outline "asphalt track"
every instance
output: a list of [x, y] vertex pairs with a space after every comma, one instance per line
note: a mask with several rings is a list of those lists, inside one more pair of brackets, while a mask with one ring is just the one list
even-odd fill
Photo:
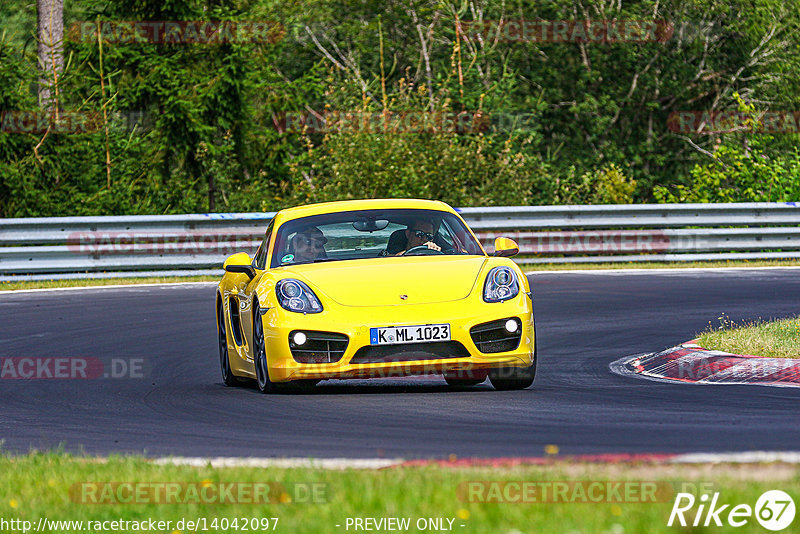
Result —
[[724, 313], [733, 320], [790, 316], [798, 313], [800, 270], [777, 269], [607, 274], [537, 274], [532, 276], [540, 350], [539, 370], [533, 389], [497, 393], [487, 384], [453, 391], [438, 377], [349, 382], [322, 382], [312, 394], [264, 396], [252, 388], [225, 388], [219, 380], [212, 284], [0, 294], [0, 357], [95, 356], [145, 360], [150, 375], [144, 378], [84, 380], [0, 380], [0, 438], [3, 450], [18, 452], [59, 447], [90, 453], [143, 453], [154, 456], [357, 457], [542, 456], [546, 444], [557, 444], [563, 454], [773, 450], [797, 450], [800, 440], [799, 389], [784, 388], [663, 384], [612, 375], [607, 364], [625, 355], [661, 349], [689, 339]]

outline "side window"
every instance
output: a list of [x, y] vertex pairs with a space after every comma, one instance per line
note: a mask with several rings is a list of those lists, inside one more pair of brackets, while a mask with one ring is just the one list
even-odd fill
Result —
[[452, 235], [452, 231], [446, 221], [442, 220], [439, 225], [438, 232], [435, 242], [439, 242], [447, 244], [447, 248], [454, 249], [454, 241]]
[[262, 270], [265, 269], [268, 252], [269, 243], [273, 227], [273, 222], [271, 221], [265, 233], [265, 236], [255, 255], [254, 262], [253, 262], [255, 267]]

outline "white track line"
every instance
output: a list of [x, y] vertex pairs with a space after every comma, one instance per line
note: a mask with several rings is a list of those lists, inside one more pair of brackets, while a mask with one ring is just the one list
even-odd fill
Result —
[[313, 468], [331, 470], [360, 469], [381, 469], [401, 464], [404, 459], [369, 458], [363, 459], [335, 458], [248, 458], [226, 457], [207, 458], [197, 457], [168, 457], [155, 459], [154, 463], [161, 465], [185, 465], [199, 467], [209, 466], [216, 468], [226, 467], [287, 468]]
[[647, 273], [659, 274], [697, 272], [726, 272], [749, 271], [778, 270], [795, 270], [800, 269], [800, 266], [760, 266], [758, 267], [699, 267], [651, 268], [597, 269], [544, 270], [537, 270], [525, 271], [524, 274], [529, 275], [564, 274], [597, 274], [601, 275], [614, 274], [649, 274]]
[[783, 463], [796, 464], [800, 463], [800, 452], [792, 451], [747, 451], [745, 452], [707, 453], [694, 453], [680, 454], [669, 460], [670, 463], [764, 463], [779, 462]]
[[[368, 458], [364, 459], [334, 458], [247, 458], [225, 457], [208, 458], [198, 457], [166, 457], [154, 459], [153, 463], [160, 465], [171, 465], [220, 468], [233, 467], [268, 468], [311, 468], [329, 470], [364, 469], [369, 470], [382, 469], [403, 464], [404, 459]], [[772, 463], [800, 464], [800, 451], [745, 451], [743, 452], [697, 453], [678, 454], [664, 461], [673, 464], [715, 464], [722, 463], [745, 464]], [[581, 462], [581, 455], [565, 458], [570, 462]], [[590, 463], [598, 463], [592, 454]]]

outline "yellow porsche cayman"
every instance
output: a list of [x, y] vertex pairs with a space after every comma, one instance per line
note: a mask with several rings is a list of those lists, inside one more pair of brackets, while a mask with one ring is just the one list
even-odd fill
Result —
[[494, 255], [489, 257], [456, 210], [441, 202], [420, 200], [357, 200], [301, 206], [280, 211], [269, 224], [262, 242], [252, 257], [243, 252], [232, 255], [224, 263], [225, 274], [218, 286], [216, 306], [221, 372], [225, 384], [231, 386], [253, 378], [262, 392], [312, 385], [324, 379], [371, 378], [440, 373], [450, 385], [476, 385], [488, 377], [495, 389], [522, 389], [532, 385], [537, 365], [532, 296], [526, 277], [509, 257], [519, 252], [515, 241], [498, 237]]

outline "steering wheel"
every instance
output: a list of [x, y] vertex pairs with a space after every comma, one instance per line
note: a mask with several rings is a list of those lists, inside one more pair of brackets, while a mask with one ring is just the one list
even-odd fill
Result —
[[410, 255], [433, 255], [437, 254], [441, 255], [445, 253], [443, 251], [429, 248], [425, 245], [421, 245], [419, 246], [413, 247], [404, 252], [401, 256]]

